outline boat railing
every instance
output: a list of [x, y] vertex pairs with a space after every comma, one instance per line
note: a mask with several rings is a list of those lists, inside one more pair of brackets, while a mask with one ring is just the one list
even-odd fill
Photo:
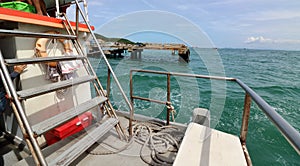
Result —
[[[272, 107], [255, 92], [253, 90], [240, 80], [235, 78], [214, 76], [202, 75], [182, 73], [173, 72], [169, 72], [150, 70], [144, 70], [134, 69], [130, 71], [130, 94], [131, 102], [133, 105], [134, 99], [141, 100], [163, 104], [170, 105], [171, 101], [170, 97], [171, 89], [171, 76], [191, 77], [196, 78], [206, 79], [217, 80], [229, 81], [237, 83], [245, 92], [244, 107], [243, 113], [242, 122], [240, 133], [240, 139], [241, 143], [248, 165], [251, 165], [251, 160], [248, 152], [246, 146], [246, 141], [248, 130], [248, 124], [250, 115], [250, 111], [251, 101], [253, 100], [258, 106], [267, 116], [283, 135], [293, 147], [300, 155], [300, 135], [298, 131], [293, 127], [283, 118], [277, 113], [273, 107]], [[133, 73], [147, 73], [158, 74], [167, 76], [167, 101], [161, 101], [153, 99], [135, 96], [133, 92]], [[167, 109], [167, 115], [166, 120], [168, 125], [169, 123], [170, 114], [169, 111], [171, 109]], [[133, 111], [130, 120], [130, 127], [132, 122], [133, 118]]]
[[[100, 45], [92, 29], [86, 16], [84, 15], [86, 15], [80, 7], [79, 1], [77, 0], [75, 0], [76, 6], [76, 30], [78, 30], [79, 14], [80, 13], [82, 18], [84, 22], [87, 26], [92, 37], [99, 50], [98, 51], [104, 60], [109, 72], [108, 80], [110, 81], [110, 75], [111, 75], [115, 82], [118, 88], [122, 95], [122, 96], [126, 103], [129, 109], [131, 115], [132, 114], [133, 116], [133, 108], [131, 104], [119, 82], [117, 77], [114, 72]], [[130, 131], [129, 132], [131, 136], [132, 134], [132, 127], [130, 127]], [[78, 31], [75, 33], [78, 34]], [[107, 88], [108, 90], [110, 89], [108, 88]], [[109, 94], [108, 92], [107, 94]]]

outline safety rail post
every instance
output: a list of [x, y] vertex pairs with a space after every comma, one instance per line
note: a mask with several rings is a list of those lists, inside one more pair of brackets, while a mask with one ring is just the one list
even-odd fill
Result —
[[133, 90], [133, 79], [132, 72], [134, 71], [130, 71], [130, 98], [131, 102], [132, 110], [130, 113], [129, 126], [129, 133], [130, 137], [133, 135], [132, 122], [134, 118], [134, 105]]
[[168, 72], [167, 77], [167, 101], [170, 102], [171, 102], [171, 94], [170, 96], [171, 87], [170, 78], [171, 76]]
[[[133, 108], [134, 99], [138, 99], [141, 100], [155, 103], [162, 104], [166, 105], [167, 109], [166, 121], [166, 125], [169, 125], [170, 123], [170, 114], [174, 109], [171, 102], [171, 86], [170, 82], [171, 74], [169, 73], [162, 73], [150, 72], [148, 73], [161, 74], [167, 75], [167, 101], [163, 101], [147, 98], [136, 96], [133, 95], [133, 78], [132, 73], [135, 72], [140, 72], [142, 71], [132, 70], [130, 72], [130, 96], [132, 107]], [[132, 123], [131, 121], [130, 124]], [[132, 118], [133, 120], [133, 117]]]
[[247, 149], [246, 146], [246, 140], [248, 131], [248, 127], [250, 115], [251, 103], [251, 97], [246, 91], [244, 102], [244, 107], [242, 119], [242, 124], [240, 134], [240, 139], [242, 146], [244, 154], [246, 159], [247, 165], [252, 165], [252, 162]]
[[169, 125], [170, 123], [170, 113], [172, 110], [171, 102], [166, 102], [167, 110], [167, 115], [166, 119], [167, 121], [166, 125]]
[[106, 94], [108, 99], [109, 98], [110, 90], [111, 80], [110, 76], [111, 78], [111, 73], [109, 69], [108, 68], [107, 81], [106, 92], [107, 90]]
[[240, 80], [236, 78], [235, 82], [242, 88], [250, 95], [252, 99], [264, 113], [271, 121], [277, 128], [282, 134], [290, 144], [295, 150], [299, 155], [300, 153], [300, 133], [284, 119], [281, 115], [277, 113], [273, 107], [272, 107], [255, 92], [249, 87]]
[[242, 123], [240, 137], [241, 142], [244, 143], [246, 142], [246, 139], [248, 130], [248, 126], [250, 114], [251, 100], [251, 96], [247, 93], [245, 94], [244, 105], [244, 110], [243, 112]]
[[167, 107], [167, 125], [171, 124], [170, 123], [170, 112], [172, 111], [171, 100], [171, 95], [170, 93], [171, 89], [171, 85], [170, 80], [171, 76], [168, 72], [167, 77], [167, 105], [166, 103]]

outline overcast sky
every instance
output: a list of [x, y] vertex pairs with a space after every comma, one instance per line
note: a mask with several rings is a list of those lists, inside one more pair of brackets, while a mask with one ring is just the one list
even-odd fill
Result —
[[[89, 17], [91, 24], [96, 27], [96, 31], [110, 37], [125, 37], [135, 41], [148, 42], [178, 42], [182, 41], [193, 46], [206, 47], [204, 43], [211, 42], [211, 45], [220, 48], [248, 48], [271, 49], [277, 49], [300, 50], [300, 0], [150, 0], [88, 0], [89, 10]], [[209, 39], [202, 39], [204, 35]]]

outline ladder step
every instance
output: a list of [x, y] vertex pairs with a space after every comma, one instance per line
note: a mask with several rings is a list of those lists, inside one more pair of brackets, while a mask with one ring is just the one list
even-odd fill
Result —
[[91, 109], [100, 104], [104, 103], [107, 99], [107, 98], [102, 96], [98, 96], [94, 98], [77, 106], [59, 114], [48, 119], [42, 122], [37, 124], [32, 127], [34, 132], [38, 135], [44, 134], [46, 132], [64, 123], [81, 114]]
[[55, 91], [61, 89], [67, 88], [69, 87], [91, 81], [96, 79], [96, 77], [94, 76], [82, 76], [84, 77], [80, 77], [63, 81], [45, 85], [43, 86], [32, 88], [24, 90], [17, 92], [18, 96], [19, 94], [20, 99], [26, 99], [30, 98], [44, 94]]
[[39, 57], [31, 58], [15, 59], [5, 59], [5, 63], [8, 65], [14, 65], [27, 64], [31, 64], [45, 62], [63, 61], [78, 60], [84, 59], [87, 57], [81, 56], [57, 56], [53, 57]]
[[25, 31], [11, 30], [0, 29], [0, 36], [5, 36], [24, 37], [41, 38], [48, 38], [65, 39], [77, 39], [77, 36], [73, 35], [57, 34], [43, 33], [29, 32]]
[[103, 136], [110, 130], [118, 123], [118, 120], [113, 118], [110, 118], [107, 120], [92, 131], [87, 134], [89, 135], [87, 135], [80, 140], [74, 144], [69, 148], [52, 161], [49, 165], [69, 165], [83, 153], [91, 146]]

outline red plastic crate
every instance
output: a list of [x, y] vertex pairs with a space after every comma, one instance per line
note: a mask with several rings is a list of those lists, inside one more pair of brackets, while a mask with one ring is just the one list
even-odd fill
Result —
[[68, 122], [64, 124], [49, 131], [44, 135], [46, 140], [47, 144], [50, 145], [54, 143], [70, 136], [80, 131], [89, 126], [92, 122], [92, 114], [91, 112], [87, 112], [83, 114], [78, 116], [79, 117], [74, 118]]

